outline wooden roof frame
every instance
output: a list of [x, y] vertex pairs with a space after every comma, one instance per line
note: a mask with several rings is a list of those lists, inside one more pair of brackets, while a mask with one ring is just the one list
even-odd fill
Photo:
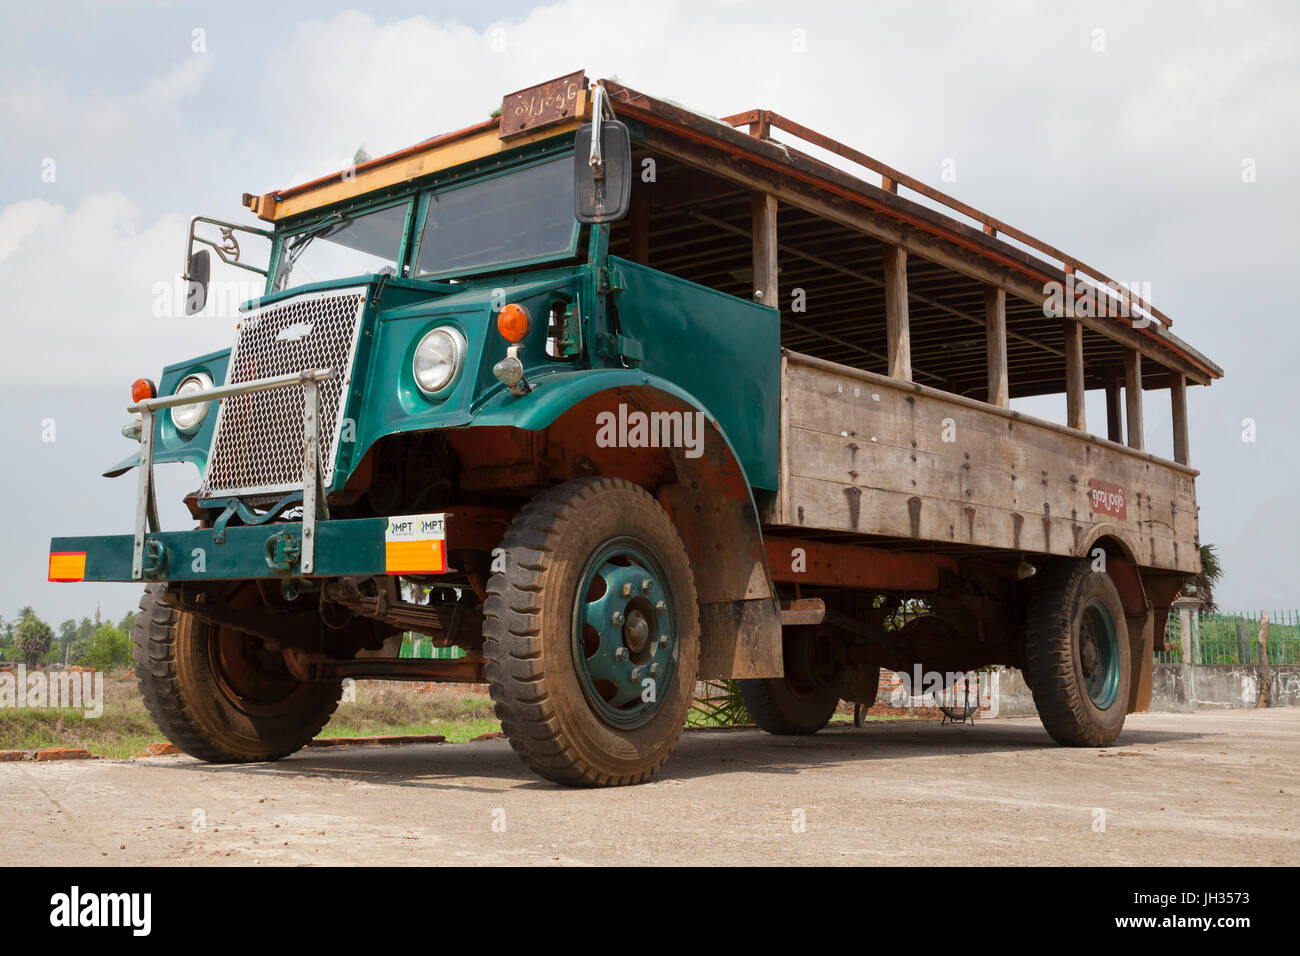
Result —
[[[1047, 296], [1043, 286], [1106, 276], [1044, 243], [859, 152], [770, 111], [752, 110], [720, 121], [693, 112], [607, 79], [598, 81], [609, 94], [619, 116], [636, 124], [635, 138], [649, 148], [775, 200], [859, 232], [1042, 308]], [[244, 204], [263, 220], [276, 222], [544, 139], [570, 134], [589, 117], [590, 92], [582, 90], [572, 117], [546, 128], [501, 138], [499, 116], [307, 183], [260, 195], [244, 194]], [[1125, 291], [1122, 305], [1136, 304], [1149, 314], [1149, 325], [1125, 317], [1110, 298], [1096, 297], [1103, 314], [1080, 317], [1081, 326], [1110, 338], [1191, 383], [1206, 385], [1223, 374], [1222, 369], [1168, 329], [1173, 322], [1162, 312]], [[856, 162], [882, 177], [879, 186], [771, 138], [774, 127]], [[898, 194], [901, 185], [979, 223], [979, 228]], [[1004, 240], [1005, 234], [1045, 254], [1044, 259]], [[748, 124], [749, 132], [736, 129], [730, 123]]]

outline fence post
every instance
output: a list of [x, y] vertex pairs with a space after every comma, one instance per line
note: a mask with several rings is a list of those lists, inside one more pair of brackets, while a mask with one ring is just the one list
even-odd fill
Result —
[[1180, 596], [1171, 603], [1171, 611], [1177, 612], [1181, 664], [1181, 676], [1185, 693], [1188, 711], [1195, 710], [1194, 666], [1197, 662], [1196, 654], [1199, 649], [1198, 630], [1198, 614], [1201, 604], [1199, 598], [1188, 596]]
[[1271, 669], [1267, 651], [1267, 636], [1269, 620], [1268, 612], [1264, 610], [1261, 614], [1258, 636], [1259, 663], [1258, 667], [1259, 695], [1257, 701], [1257, 708], [1266, 708], [1270, 706], [1271, 688]]

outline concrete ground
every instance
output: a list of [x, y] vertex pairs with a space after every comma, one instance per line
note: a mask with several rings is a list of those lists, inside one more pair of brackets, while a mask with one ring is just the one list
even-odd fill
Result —
[[275, 764], [210, 767], [186, 757], [0, 764], [0, 861], [7, 864], [657, 864], [1069, 864], [1300, 864], [1300, 707], [1213, 713], [1132, 715], [1117, 746], [1103, 751], [1054, 747], [1035, 719], [1004, 718], [958, 728], [916, 721], [834, 726], [811, 738], [773, 738], [752, 729], [686, 732], [662, 774], [646, 786], [593, 791], [558, 788], [529, 774], [504, 741], [306, 751]]

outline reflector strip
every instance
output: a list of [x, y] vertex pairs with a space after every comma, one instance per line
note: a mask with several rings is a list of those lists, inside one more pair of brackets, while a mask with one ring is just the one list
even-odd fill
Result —
[[385, 532], [385, 554], [386, 574], [431, 574], [444, 573], [447, 569], [445, 542], [445, 514], [419, 515], [390, 517]]
[[51, 552], [49, 558], [49, 567], [48, 580], [52, 582], [77, 582], [85, 580], [86, 558], [86, 552]]

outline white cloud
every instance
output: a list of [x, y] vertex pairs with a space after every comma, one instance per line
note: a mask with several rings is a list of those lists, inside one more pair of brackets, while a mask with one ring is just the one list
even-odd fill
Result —
[[35, 199], [0, 207], [0, 288], [6, 289], [6, 348], [0, 351], [0, 378], [11, 384], [49, 384], [60, 379], [81, 385], [127, 383], [140, 375], [155, 377], [163, 364], [229, 344], [234, 325], [228, 320], [208, 318], [156, 318], [153, 307], [159, 284], [171, 284], [182, 263], [187, 223], [183, 216], [168, 215], [143, 225], [136, 207], [121, 193], [106, 192], [89, 195], [73, 209]]

